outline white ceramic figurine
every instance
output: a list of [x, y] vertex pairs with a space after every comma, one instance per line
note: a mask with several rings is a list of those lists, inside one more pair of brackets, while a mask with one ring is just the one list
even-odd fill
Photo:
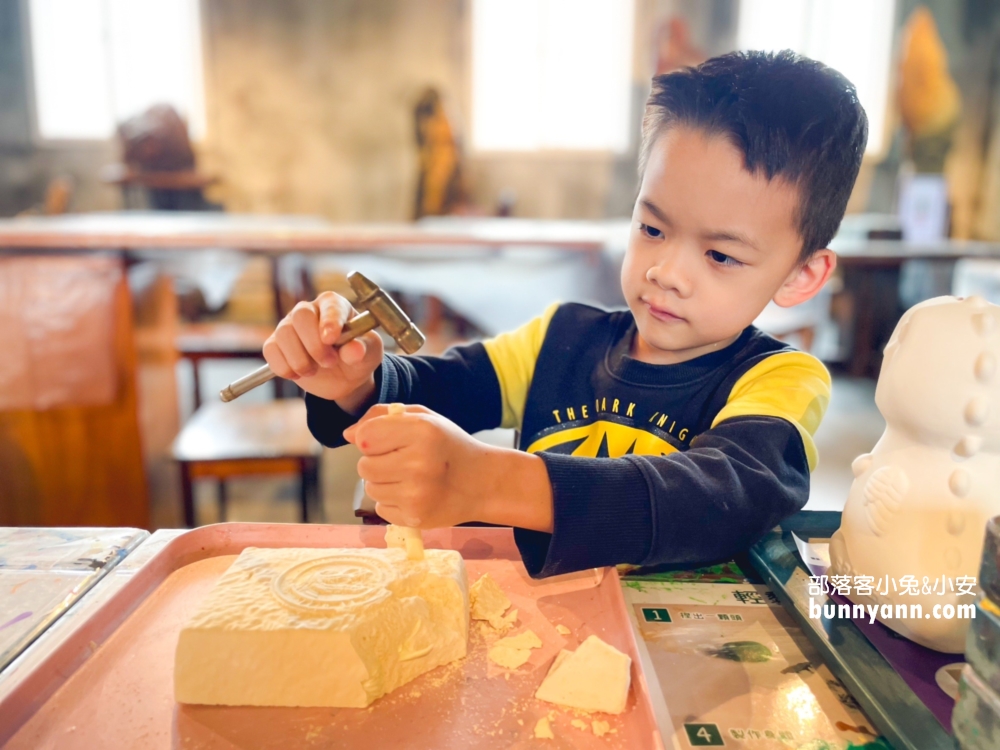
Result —
[[[854, 479], [839, 528], [831, 540], [831, 575], [874, 577], [872, 595], [859, 595], [853, 585], [849, 598], [859, 604], [892, 605], [893, 618], [878, 616], [885, 625], [922, 645], [947, 653], [963, 653], [968, 620], [947, 617], [949, 606], [974, 603], [974, 596], [959, 595], [959, 578], [969, 581], [978, 575], [986, 522], [1000, 511], [1000, 307], [979, 298], [938, 297], [914, 306], [903, 315], [886, 348], [874, 399], [888, 426], [871, 453], [857, 457], [852, 466]], [[897, 617], [898, 605], [905, 605], [908, 617]], [[914, 618], [913, 603], [921, 605], [922, 615]]]

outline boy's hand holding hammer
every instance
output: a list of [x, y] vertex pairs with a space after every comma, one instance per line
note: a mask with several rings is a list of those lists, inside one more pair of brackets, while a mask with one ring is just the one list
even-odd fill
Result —
[[263, 345], [264, 358], [277, 376], [294, 381], [305, 391], [324, 399], [334, 401], [348, 413], [358, 413], [373, 398], [375, 385], [374, 374], [383, 358], [383, 345], [378, 333], [370, 331], [338, 348], [333, 347], [346, 322], [357, 314], [347, 299], [333, 292], [324, 292], [311, 302], [299, 302], [283, 320]]
[[[377, 502], [376, 512], [390, 523], [421, 528], [432, 528], [474, 521], [546, 531], [552, 531], [552, 493], [546, 469], [540, 457], [518, 451], [489, 446], [471, 437], [453, 422], [422, 406], [409, 405], [403, 414], [390, 414], [387, 404], [376, 404], [343, 436], [364, 454], [357, 467], [370, 497]], [[299, 304], [285, 317], [263, 347], [265, 359], [278, 376], [293, 380], [305, 391], [323, 399], [335, 401], [343, 410], [357, 415], [375, 398], [375, 372], [382, 362], [383, 348], [380, 337], [372, 331], [334, 350], [333, 345], [346, 321], [355, 314], [348, 300], [328, 291], [312, 302]]]

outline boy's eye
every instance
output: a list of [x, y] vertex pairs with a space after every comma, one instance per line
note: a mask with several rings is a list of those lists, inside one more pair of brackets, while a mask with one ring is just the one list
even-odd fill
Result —
[[663, 237], [663, 232], [660, 230], [640, 222], [639, 226], [642, 233], [649, 237], [654, 239], [658, 239]]
[[736, 267], [745, 265], [744, 263], [720, 252], [715, 250], [709, 250], [707, 255], [715, 262], [721, 265], [732, 266]]

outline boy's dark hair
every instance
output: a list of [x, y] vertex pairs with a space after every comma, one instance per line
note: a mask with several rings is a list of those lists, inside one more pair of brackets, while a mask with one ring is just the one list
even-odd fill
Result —
[[769, 181], [778, 176], [799, 188], [801, 197], [796, 219], [803, 242], [800, 260], [805, 261], [813, 252], [828, 245], [838, 229], [860, 167], [867, 140], [868, 122], [853, 85], [840, 73], [820, 63], [786, 50], [778, 53], [735, 52], [711, 59], [698, 66], [654, 77], [643, 120], [639, 170], [641, 176], [656, 138], [671, 125], [691, 126], [729, 138], [744, 155], [745, 168], [752, 174], [763, 173]]

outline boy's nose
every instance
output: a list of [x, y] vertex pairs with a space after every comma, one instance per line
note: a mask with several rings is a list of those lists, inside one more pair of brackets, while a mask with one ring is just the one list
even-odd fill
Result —
[[666, 291], [672, 291], [682, 298], [687, 297], [690, 293], [690, 279], [680, 266], [679, 258], [673, 257], [647, 269], [646, 280]]

